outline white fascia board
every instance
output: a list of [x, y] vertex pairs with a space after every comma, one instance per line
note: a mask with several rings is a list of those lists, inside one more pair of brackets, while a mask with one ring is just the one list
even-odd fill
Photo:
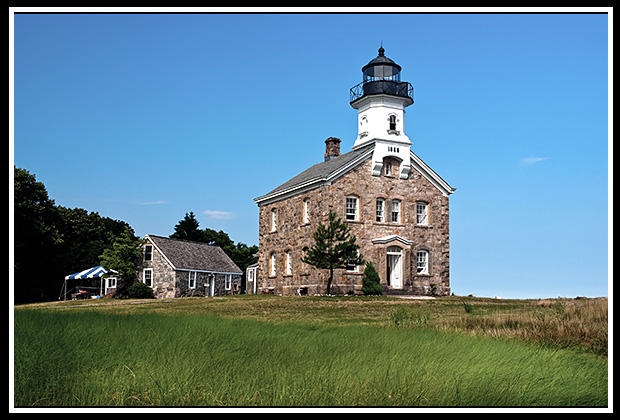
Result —
[[419, 172], [437, 188], [441, 191], [444, 196], [447, 196], [455, 192], [456, 188], [453, 188], [448, 184], [436, 173], [427, 165], [411, 150], [411, 161], [412, 167], [416, 169]]
[[180, 271], [195, 272], [213, 274], [218, 274], [237, 275], [241, 275], [244, 273], [240, 272], [223, 272], [211, 270], [206, 270], [187, 268], [179, 268], [175, 271]]
[[148, 239], [151, 245], [153, 245], [158, 251], [162, 256], [166, 262], [170, 265], [173, 270], [177, 270], [177, 269], [167, 257], [150, 237], [148, 234], [146, 235], [145, 236], [145, 240]]

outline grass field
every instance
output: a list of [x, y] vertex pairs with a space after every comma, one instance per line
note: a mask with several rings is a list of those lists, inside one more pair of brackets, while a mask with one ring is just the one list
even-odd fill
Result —
[[388, 406], [478, 407], [561, 406], [607, 407], [607, 301], [602, 299], [498, 300], [455, 297], [420, 301], [393, 298], [240, 296], [224, 298], [190, 298], [161, 301], [77, 301], [15, 307], [14, 314], [14, 403], [16, 407], [63, 406]]

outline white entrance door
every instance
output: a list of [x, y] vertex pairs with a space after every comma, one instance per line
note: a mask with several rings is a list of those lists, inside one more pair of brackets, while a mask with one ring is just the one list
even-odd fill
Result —
[[214, 296], [215, 288], [215, 277], [213, 274], [209, 274], [208, 277], [208, 283], [206, 284], [205, 285], [207, 289], [206, 294], [209, 298]]
[[388, 279], [389, 285], [393, 288], [402, 288], [402, 249], [398, 247], [388, 247], [387, 252], [387, 269]]

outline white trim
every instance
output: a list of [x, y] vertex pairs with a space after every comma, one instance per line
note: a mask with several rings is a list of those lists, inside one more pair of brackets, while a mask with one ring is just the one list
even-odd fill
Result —
[[172, 268], [173, 270], [177, 270], [177, 269], [172, 263], [161, 250], [156, 244], [150, 237], [148, 234], [146, 236], [145, 234], [145, 239], [148, 239], [153, 246], [157, 249], [159, 253], [164, 259]]
[[446, 181], [445, 181], [427, 165], [412, 151], [410, 151], [411, 157], [411, 166], [415, 168], [419, 172], [437, 188], [441, 191], [444, 196], [448, 196], [456, 191], [456, 189], [449, 186]]
[[408, 240], [398, 235], [391, 235], [384, 237], [380, 238], [372, 239], [372, 243], [375, 244], [386, 244], [392, 241], [396, 240], [406, 245], [410, 245], [414, 243], [412, 242], [414, 241]]
[[[142, 282], [148, 286], [149, 287], [153, 288], [154, 284], [154, 272], [153, 268], [144, 268], [143, 271]], [[150, 282], [151, 280], [151, 285], [148, 285], [146, 282], [145, 273], [148, 271], [150, 271], [151, 275]]]
[[242, 275], [242, 273], [240, 272], [222, 272], [210, 270], [204, 270], [189, 268], [179, 268], [174, 270], [179, 271], [194, 271], [198, 273], [217, 274], [223, 274], [238, 275]]

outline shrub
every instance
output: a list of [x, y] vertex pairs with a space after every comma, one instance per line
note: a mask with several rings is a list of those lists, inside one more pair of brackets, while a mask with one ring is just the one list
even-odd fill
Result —
[[136, 282], [128, 288], [128, 292], [129, 298], [140, 299], [150, 299], [154, 298], [153, 291], [151, 288], [144, 283], [140, 282]]
[[382, 288], [380, 284], [380, 279], [378, 274], [371, 262], [367, 262], [364, 272], [362, 291], [366, 295], [382, 295]]

